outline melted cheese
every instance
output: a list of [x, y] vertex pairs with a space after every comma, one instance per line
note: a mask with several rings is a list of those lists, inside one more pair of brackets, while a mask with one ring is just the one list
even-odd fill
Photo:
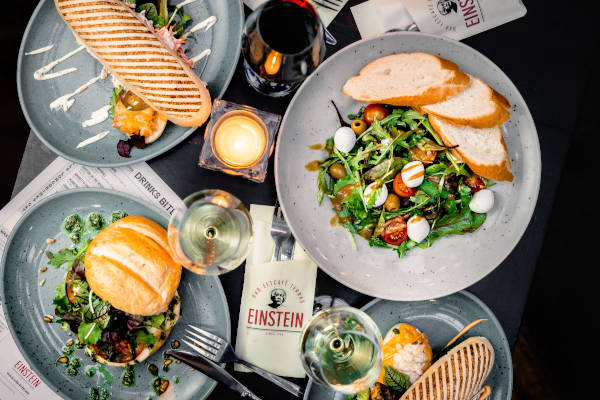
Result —
[[[112, 125], [115, 128], [129, 135], [139, 135], [145, 137], [149, 137], [153, 135], [158, 126], [164, 126], [166, 119], [162, 115], [158, 113], [149, 106], [139, 111], [128, 110], [118, 97], [114, 110], [114, 117]], [[158, 123], [162, 120], [163, 124]]]

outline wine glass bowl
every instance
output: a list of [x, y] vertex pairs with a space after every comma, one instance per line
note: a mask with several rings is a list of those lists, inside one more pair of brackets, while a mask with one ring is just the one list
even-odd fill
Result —
[[168, 228], [168, 240], [172, 256], [186, 268], [197, 274], [208, 275], [219, 275], [230, 271], [236, 268], [245, 260], [252, 237], [251, 218], [246, 208], [241, 201], [234, 196], [222, 190], [209, 189], [197, 192], [185, 198], [183, 207], [176, 208], [170, 220]]
[[369, 316], [360, 310], [347, 306], [336, 306], [322, 310], [315, 314], [310, 322], [303, 330], [300, 345], [301, 357], [303, 366], [309, 376], [318, 383], [325, 385], [336, 391], [347, 394], [354, 394], [364, 391], [373, 385], [380, 374], [382, 366], [381, 334], [377, 326]]

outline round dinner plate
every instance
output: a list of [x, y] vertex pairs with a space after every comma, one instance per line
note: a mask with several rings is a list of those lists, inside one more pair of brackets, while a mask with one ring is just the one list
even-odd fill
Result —
[[[1, 264], [0, 294], [3, 300], [3, 308], [12, 337], [29, 365], [44, 382], [64, 398], [75, 399], [87, 399], [90, 387], [100, 386], [112, 393], [111, 398], [140, 400], [156, 396], [152, 388], [153, 377], [147, 369], [146, 363], [135, 365], [135, 386], [127, 387], [121, 384], [122, 367], [105, 367], [113, 381], [110, 385], [100, 370], [92, 377], [85, 376], [84, 369], [86, 365], [97, 365], [84, 355], [83, 350], [75, 350], [75, 355], [83, 364], [76, 376], [69, 376], [64, 365], [57, 363], [57, 359], [62, 356], [61, 347], [72, 337], [57, 324], [43, 322], [43, 315], [54, 315], [53, 301], [56, 286], [63, 282], [67, 271], [65, 266], [58, 268], [48, 265], [46, 273], [38, 274], [38, 268], [47, 264], [46, 250], [54, 252], [71, 245], [69, 239], [61, 230], [63, 219], [75, 212], [85, 218], [90, 212], [98, 212], [109, 218], [114, 210], [123, 210], [132, 215], [145, 216], [166, 227], [168, 221], [160, 212], [129, 195], [98, 189], [76, 189], [58, 193], [36, 204], [16, 225], [6, 245]], [[163, 347], [145, 361], [159, 367], [159, 375], [170, 380], [168, 398], [187, 399], [205, 399], [214, 388], [216, 382], [182, 364], [172, 363], [168, 372], [163, 371], [163, 352], [170, 348], [171, 340], [183, 338], [184, 328], [188, 323], [200, 326], [226, 339], [230, 340], [230, 317], [226, 298], [218, 278], [196, 275], [184, 269], [178, 291], [181, 298], [181, 317]], [[46, 238], [54, 238], [57, 242], [46, 244]], [[175, 377], [179, 377], [179, 383], [175, 383]], [[42, 278], [46, 283], [40, 285]]]
[[[534, 123], [526, 104], [514, 84], [497, 66], [479, 52], [457, 41], [424, 33], [398, 32], [360, 41], [343, 49], [324, 62], [303, 84], [293, 98], [281, 124], [275, 157], [275, 177], [278, 196], [285, 216], [295, 237], [310, 256], [326, 273], [351, 288], [374, 297], [406, 301], [436, 298], [456, 292], [473, 284], [494, 270], [508, 255], [516, 245], [525, 231], [534, 210], [540, 185], [541, 163], [539, 143]], [[329, 222], [335, 214], [327, 197], [320, 206], [317, 201], [317, 174], [304, 168], [311, 161], [324, 159], [324, 152], [312, 150], [309, 146], [320, 143], [332, 136], [339, 125], [331, 100], [335, 101], [343, 115], [355, 113], [362, 104], [341, 93], [341, 88], [348, 78], [357, 74], [364, 65], [380, 57], [395, 53], [422, 51], [441, 56], [458, 64], [462, 71], [482, 79], [508, 99], [511, 105], [511, 118], [502, 128], [513, 168], [514, 182], [498, 182], [492, 189], [495, 193], [495, 204], [482, 227], [473, 233], [445, 237], [435, 242], [431, 248], [411, 250], [402, 260], [390, 249], [370, 248], [366, 240], [356, 237], [358, 249], [354, 248], [348, 232], [342, 226], [332, 227]]]
[[[60, 156], [80, 164], [101, 167], [111, 167], [135, 163], [158, 156], [183, 141], [195, 131], [196, 127], [181, 127], [169, 122], [162, 135], [158, 140], [142, 149], [132, 149], [130, 158], [121, 157], [117, 152], [117, 142], [127, 136], [111, 126], [111, 118], [99, 124], [88, 127], [81, 126], [83, 121], [90, 119], [92, 113], [109, 103], [113, 89], [110, 77], [99, 81], [74, 97], [76, 103], [67, 111], [49, 109], [49, 104], [56, 99], [75, 90], [101, 73], [102, 65], [83, 50], [57, 65], [52, 72], [74, 67], [77, 71], [48, 80], [36, 80], [33, 75], [36, 70], [64, 56], [78, 47], [72, 32], [59, 15], [52, 0], [41, 0], [31, 17], [22, 40], [17, 61], [17, 84], [20, 103], [29, 125], [43, 143]], [[205, 82], [213, 99], [223, 95], [235, 71], [241, 48], [241, 33], [244, 15], [241, 0], [199, 0], [185, 6], [184, 10], [193, 18], [188, 27], [216, 15], [217, 21], [209, 30], [198, 30], [188, 41], [186, 54], [194, 56], [210, 48], [212, 53], [195, 64], [193, 71]], [[79, 143], [108, 129], [109, 134], [100, 140], [80, 148], [76, 148]], [[39, 54], [29, 55], [25, 53], [53, 44], [54, 48]]]
[[[409, 323], [428, 335], [434, 355], [439, 354], [445, 345], [465, 326], [471, 322], [483, 318], [488, 320], [477, 325], [461, 338], [457, 343], [461, 342], [468, 337], [479, 336], [487, 337], [494, 349], [495, 355], [494, 365], [485, 383], [492, 388], [491, 400], [510, 400], [512, 393], [512, 385], [513, 375], [510, 348], [503, 330], [500, 324], [490, 309], [474, 295], [466, 291], [462, 291], [449, 296], [430, 301], [406, 302], [397, 302], [388, 300], [376, 299], [361, 308], [376, 322], [383, 336], [396, 324], [402, 322]], [[345, 396], [337, 394], [326, 387], [310, 381], [306, 389], [304, 400], [345, 400]]]

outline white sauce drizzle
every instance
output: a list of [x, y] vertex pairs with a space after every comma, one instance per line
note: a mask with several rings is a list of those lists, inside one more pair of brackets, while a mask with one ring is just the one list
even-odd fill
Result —
[[26, 56], [31, 55], [39, 54], [44, 52], [48, 51], [54, 47], [54, 45], [52, 44], [47, 46], [31, 51], [25, 53]]
[[176, 5], [176, 9], [178, 9], [188, 4], [190, 4], [198, 0], [186, 0]]
[[88, 87], [102, 78], [102, 74], [91, 79], [87, 82], [78, 88], [73, 92], [62, 96], [53, 101], [50, 105], [51, 110], [59, 109], [59, 108], [66, 112], [73, 104], [75, 100], [72, 97], [86, 90]]
[[109, 110], [111, 106], [110, 105], [106, 105], [91, 113], [90, 119], [87, 120], [82, 123], [82, 126], [85, 127], [93, 126], [103, 122], [108, 119], [109, 115]]
[[110, 133], [110, 131], [104, 131], [100, 133], [81, 142], [76, 146], [76, 148], [80, 148], [88, 145], [102, 139]]
[[197, 62], [205, 57], [209, 56], [211, 53], [211, 49], [206, 49], [199, 54], [190, 59], [195, 63]]
[[62, 57], [35, 71], [33, 75], [36, 80], [45, 80], [50, 79], [67, 74], [73, 72], [77, 70], [77, 68], [69, 68], [49, 74], [49, 73], [56, 65], [74, 55], [80, 51], [84, 49], [84, 46], [80, 46]]
[[217, 21], [217, 18], [214, 16], [210, 16], [210, 17], [197, 24], [190, 29], [189, 33], [192, 33], [202, 29], [207, 30], [213, 26]]

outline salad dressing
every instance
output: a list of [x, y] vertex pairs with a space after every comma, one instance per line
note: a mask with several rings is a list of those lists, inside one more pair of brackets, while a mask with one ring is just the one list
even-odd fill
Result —
[[195, 63], [211, 54], [211, 49], [206, 49], [199, 54], [191, 58], [191, 60]]
[[321, 161], [319, 160], [313, 160], [305, 165], [305, 168], [306, 170], [314, 172], [314, 171], [318, 171], [320, 168]]
[[110, 105], [106, 105], [93, 112], [92, 113], [90, 119], [86, 120], [87, 121], [82, 122], [82, 127], [87, 127], [96, 125], [105, 121], [109, 116], [109, 110], [111, 106]]
[[195, 25], [189, 30], [188, 34], [193, 33], [199, 30], [204, 29], [205, 31], [212, 27], [217, 21], [217, 18], [213, 15]]
[[314, 150], [320, 150], [324, 149], [324, 145], [320, 143], [318, 143], [309, 146], [309, 149]]
[[49, 45], [44, 47], [31, 51], [25, 53], [26, 56], [38, 54], [48, 51], [54, 47], [53, 43]]
[[78, 94], [82, 93], [84, 91], [90, 86], [102, 78], [102, 74], [101, 74], [91, 79], [87, 82], [78, 88], [73, 92], [62, 96], [50, 103], [50, 109], [53, 110], [61, 108], [64, 112], [68, 111], [75, 101], [74, 97]]
[[110, 133], [111, 132], [107, 130], [102, 132], [87, 139], [79, 143], [76, 147], [77, 148], [81, 148], [93, 143], [102, 139]]

